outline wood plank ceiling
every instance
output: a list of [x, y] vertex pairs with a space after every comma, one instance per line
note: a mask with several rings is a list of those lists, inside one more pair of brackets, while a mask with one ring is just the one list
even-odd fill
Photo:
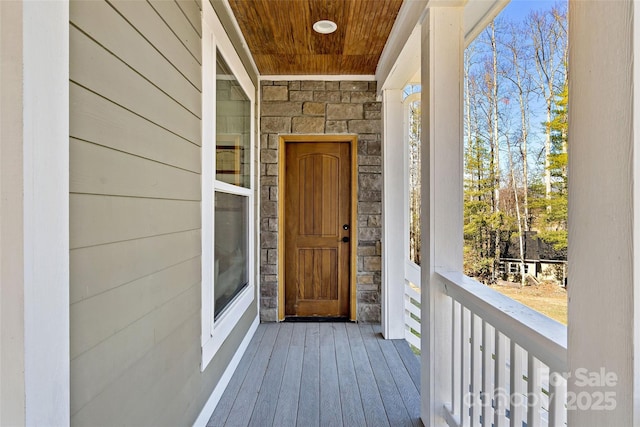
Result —
[[[324, 75], [333, 74], [358, 75], [373, 75], [403, 0], [228, 0], [261, 75]], [[335, 22], [338, 28], [334, 33], [323, 35], [313, 31], [312, 26], [316, 21], [329, 19]]]

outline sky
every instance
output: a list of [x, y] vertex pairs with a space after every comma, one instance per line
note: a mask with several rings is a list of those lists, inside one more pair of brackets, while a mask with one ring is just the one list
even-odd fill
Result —
[[522, 20], [531, 10], [537, 10], [550, 9], [554, 5], [561, 1], [553, 0], [511, 0], [509, 4], [504, 8], [500, 15], [506, 17], [518, 20]]

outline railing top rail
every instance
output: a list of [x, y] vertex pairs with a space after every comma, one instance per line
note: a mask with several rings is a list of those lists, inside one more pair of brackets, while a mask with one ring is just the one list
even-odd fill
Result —
[[550, 368], [552, 372], [567, 372], [567, 330], [566, 326], [466, 276], [460, 272], [451, 272], [437, 271], [436, 275], [442, 280], [447, 294], [500, 331]]

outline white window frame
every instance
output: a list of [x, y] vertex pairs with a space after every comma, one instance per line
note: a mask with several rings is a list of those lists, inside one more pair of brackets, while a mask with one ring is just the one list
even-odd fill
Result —
[[[256, 283], [255, 276], [255, 214], [254, 210], [255, 168], [255, 87], [250, 78], [217, 16], [208, 2], [203, 2], [202, 55], [202, 181], [201, 185], [202, 197], [201, 209], [202, 217], [202, 320], [201, 336], [202, 356], [201, 370], [204, 371], [242, 316], [253, 302], [257, 304], [255, 296]], [[250, 101], [250, 188], [243, 188], [215, 180], [216, 108], [216, 54], [219, 50]], [[214, 219], [214, 195], [216, 191], [247, 197], [248, 215], [248, 284], [224, 310], [222, 314], [214, 321]]]

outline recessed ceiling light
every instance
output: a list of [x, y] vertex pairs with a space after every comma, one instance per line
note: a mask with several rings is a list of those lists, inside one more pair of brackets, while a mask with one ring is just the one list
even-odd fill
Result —
[[328, 20], [322, 20], [315, 22], [313, 25], [313, 29], [317, 32], [323, 34], [328, 34], [332, 33], [337, 30], [337, 25], [335, 22]]

